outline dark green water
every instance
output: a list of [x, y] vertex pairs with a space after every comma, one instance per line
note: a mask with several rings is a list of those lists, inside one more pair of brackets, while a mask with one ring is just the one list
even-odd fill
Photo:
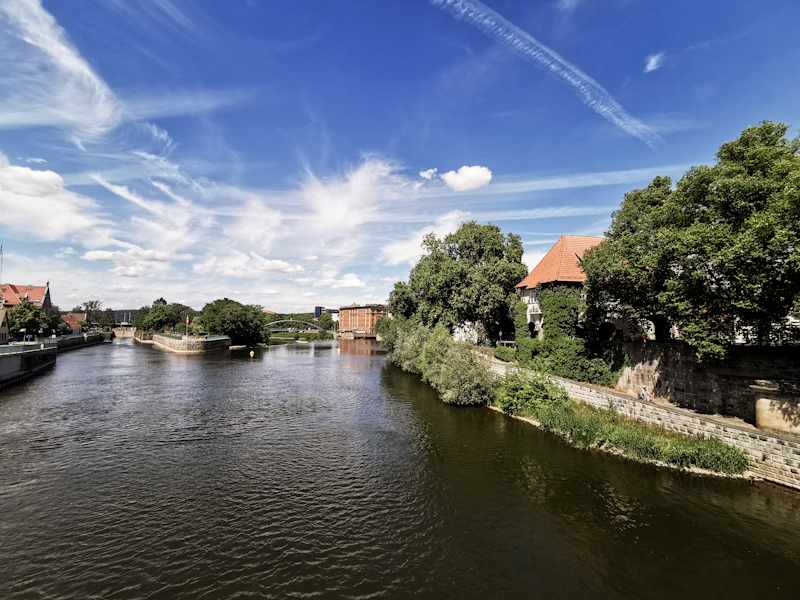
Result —
[[568, 447], [559, 439], [488, 409], [446, 407], [418, 378], [385, 365], [375, 346], [360, 342], [330, 343], [272, 346], [250, 358], [246, 350], [185, 358], [124, 342], [66, 353], [48, 374], [0, 393], [0, 598], [727, 598], [797, 598], [800, 591], [800, 493], [769, 485], [691, 476]]

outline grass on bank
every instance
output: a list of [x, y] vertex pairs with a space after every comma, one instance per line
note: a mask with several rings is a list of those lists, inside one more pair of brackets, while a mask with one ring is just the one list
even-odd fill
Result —
[[660, 427], [629, 419], [610, 409], [599, 409], [587, 404], [575, 402], [557, 385], [533, 373], [514, 369], [501, 378], [495, 396], [494, 405], [509, 414], [534, 418], [540, 422], [542, 428], [560, 434], [578, 447], [611, 447], [622, 451], [626, 456], [639, 460], [658, 461], [682, 467], [695, 467], [728, 474], [741, 474], [748, 468], [748, 460], [743, 452], [716, 439], [693, 436], [668, 431]]

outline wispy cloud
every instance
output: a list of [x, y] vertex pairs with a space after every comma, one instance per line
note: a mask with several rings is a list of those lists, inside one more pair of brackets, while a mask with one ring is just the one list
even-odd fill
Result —
[[106, 0], [106, 3], [133, 22], [142, 27], [150, 28], [154, 23], [174, 29], [182, 33], [198, 34], [200, 30], [188, 15], [178, 5], [174, 0]]
[[357, 274], [351, 273], [343, 275], [341, 279], [329, 278], [298, 278], [293, 280], [304, 285], [311, 285], [314, 287], [325, 287], [333, 289], [352, 289], [363, 288], [366, 284], [358, 278]]
[[93, 71], [69, 42], [64, 31], [42, 6], [40, 0], [0, 1], [0, 17], [4, 31], [0, 39], [0, 52], [3, 56], [0, 66], [0, 76], [4, 81], [5, 96], [0, 102], [0, 128], [18, 128], [30, 126], [51, 126], [67, 130], [80, 137], [96, 137], [117, 126], [122, 119], [123, 105], [108, 87]]
[[532, 64], [544, 70], [572, 88], [584, 104], [631, 135], [653, 147], [662, 139], [657, 134], [638, 120], [629, 115], [624, 109], [600, 84], [552, 50], [539, 42], [529, 34], [511, 23], [498, 13], [477, 0], [429, 0], [431, 4], [449, 12], [457, 18], [466, 22], [475, 27], [505, 47], [516, 53]]
[[666, 57], [665, 53], [662, 52], [657, 54], [647, 56], [645, 62], [644, 73], [648, 73], [656, 70], [662, 67], [665, 63]]

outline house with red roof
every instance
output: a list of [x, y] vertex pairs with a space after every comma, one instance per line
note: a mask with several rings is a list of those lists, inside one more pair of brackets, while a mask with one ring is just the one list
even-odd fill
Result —
[[9, 343], [9, 336], [10, 332], [9, 327], [9, 323], [7, 313], [7, 309], [0, 307], [0, 345], [5, 345]]
[[62, 321], [67, 324], [67, 326], [71, 328], [71, 333], [81, 333], [81, 329], [82, 329], [81, 325], [70, 313], [61, 317]]
[[49, 283], [45, 286], [40, 286], [8, 284], [0, 284], [0, 307], [9, 308], [27, 300], [44, 309], [49, 309], [51, 305]]
[[516, 287], [521, 296], [521, 300], [527, 304], [528, 323], [533, 323], [539, 332], [541, 339], [543, 318], [536, 294], [537, 285], [558, 284], [573, 284], [577, 286], [581, 286], [586, 276], [581, 268], [580, 263], [586, 250], [599, 244], [605, 239], [601, 237], [563, 235], [534, 268]]

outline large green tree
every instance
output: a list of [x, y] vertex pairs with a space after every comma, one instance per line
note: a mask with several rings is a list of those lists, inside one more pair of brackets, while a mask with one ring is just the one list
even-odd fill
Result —
[[178, 319], [172, 309], [168, 306], [160, 304], [154, 304], [149, 310], [143, 320], [143, 329], [159, 332], [166, 328], [176, 325]]
[[51, 327], [51, 319], [46, 315], [42, 309], [27, 299], [8, 309], [7, 313], [10, 333], [14, 336], [19, 336], [20, 330], [25, 329], [24, 335], [31, 335], [36, 336], [40, 330], [47, 332]]
[[410, 273], [408, 283], [397, 283], [390, 297], [388, 309], [393, 315], [410, 316], [414, 313], [430, 328], [441, 322], [450, 329], [469, 323], [476, 325], [491, 339], [496, 339], [501, 329], [511, 330], [510, 310], [516, 300], [515, 287], [527, 274], [527, 267], [521, 263], [523, 249], [519, 236], [512, 234], [504, 236], [497, 225], [481, 225], [473, 221], [461, 225], [456, 232], [439, 239], [432, 233], [426, 236], [423, 243], [424, 255]]
[[199, 319], [206, 331], [213, 334], [228, 335], [232, 340], [234, 344], [244, 344], [249, 345], [267, 341], [269, 339], [268, 318], [261, 307], [256, 305], [244, 305], [236, 301], [225, 298], [206, 304]]
[[702, 360], [721, 360], [737, 333], [759, 344], [784, 343], [792, 339], [793, 331], [785, 322], [800, 294], [800, 139], [786, 140], [787, 125], [767, 121], [745, 130], [737, 140], [721, 145], [714, 165], [691, 168], [673, 189], [668, 178], [657, 178], [647, 188], [627, 194], [620, 210], [615, 213], [607, 241], [587, 252], [581, 264], [587, 275], [587, 306], [598, 313], [615, 312], [631, 320], [652, 319], [662, 337], [667, 323], [674, 322]]

